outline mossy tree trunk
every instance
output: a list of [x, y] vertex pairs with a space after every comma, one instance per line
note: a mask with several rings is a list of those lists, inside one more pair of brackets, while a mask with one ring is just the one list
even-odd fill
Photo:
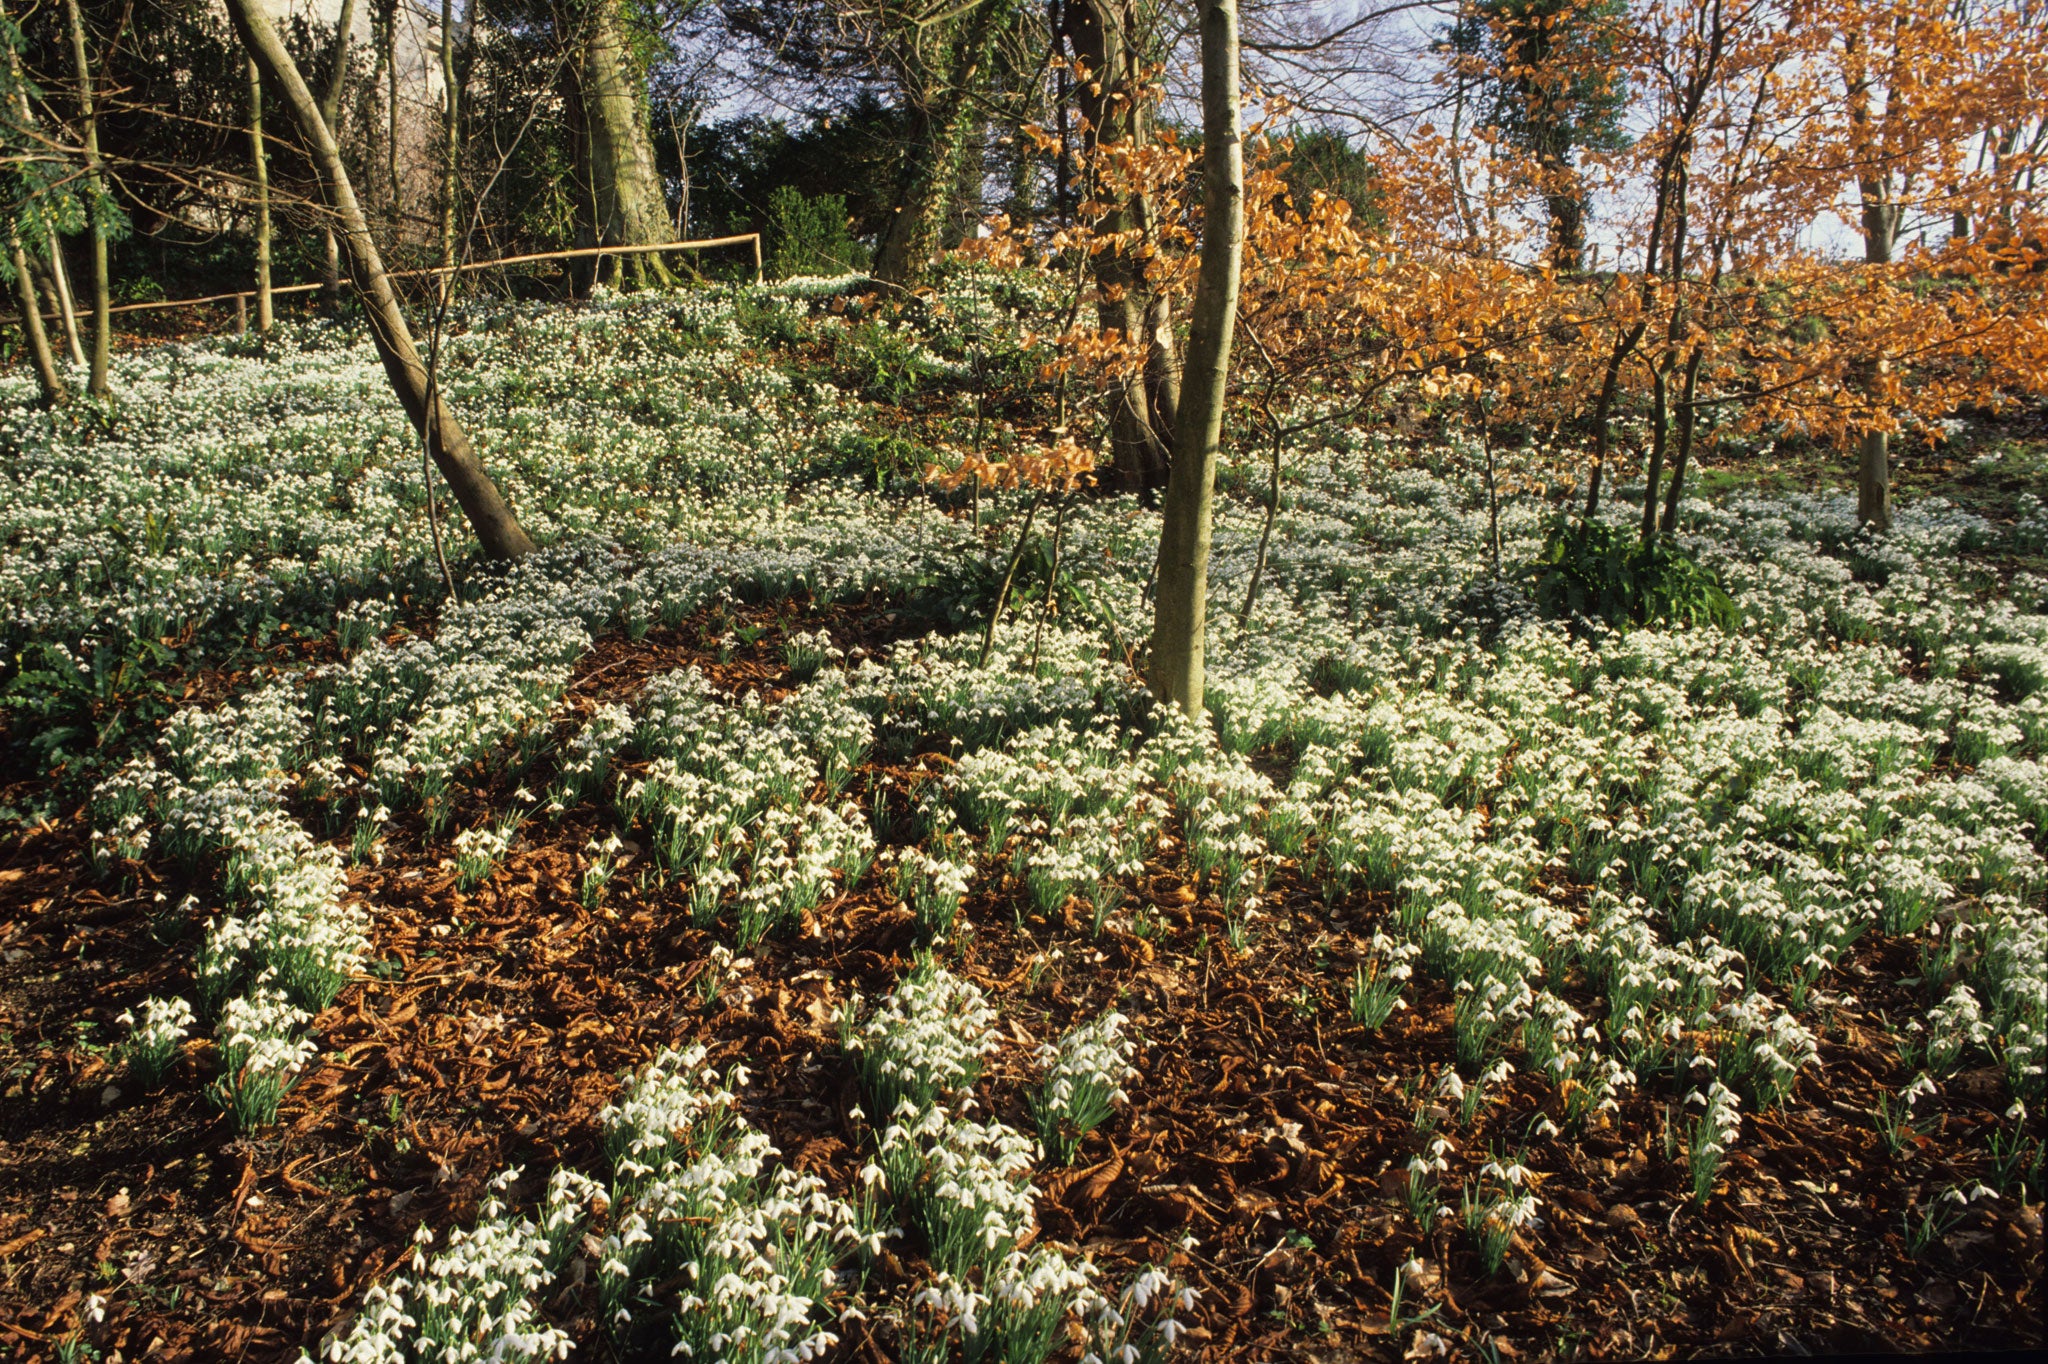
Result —
[[[665, 198], [653, 150], [644, 73], [631, 45], [621, 0], [594, 0], [580, 61], [579, 81], [597, 244], [605, 246], [654, 245], [671, 240]], [[611, 280], [615, 285], [629, 278], [638, 285], [671, 283], [673, 276], [657, 253], [610, 258]]]
[[989, 81], [997, 38], [1010, 14], [1013, 0], [982, 0], [967, 16], [934, 88], [921, 101], [894, 213], [884, 230], [876, 254], [874, 275], [887, 282], [908, 283], [926, 270], [941, 248], [947, 215], [956, 197], [967, 149], [980, 146], [976, 134], [983, 126], [976, 113], [978, 98]]

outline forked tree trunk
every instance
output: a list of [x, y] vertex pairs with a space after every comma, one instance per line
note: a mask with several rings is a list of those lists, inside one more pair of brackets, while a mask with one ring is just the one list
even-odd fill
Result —
[[109, 371], [111, 326], [108, 248], [104, 224], [100, 221], [105, 192], [99, 155], [92, 80], [82, 17], [77, 0], [66, 0], [72, 46], [89, 190], [93, 201], [89, 225], [93, 262], [94, 317], [88, 390], [94, 397], [110, 397]]
[[58, 369], [42, 316], [42, 303], [37, 297], [29, 260], [17, 234], [10, 231], [10, 250], [25, 338], [37, 373], [43, 403], [47, 408], [59, 405], [68, 400], [68, 392]]
[[475, 531], [487, 556], [512, 559], [530, 552], [534, 546], [479, 461], [466, 433], [438, 389], [429, 386], [428, 376], [334, 140], [311, 93], [260, 0], [227, 0], [229, 15], [247, 51], [261, 69], [263, 79], [289, 111], [308, 147], [343, 234], [355, 287], [363, 301], [373, 340], [395, 393]]
[[1202, 61], [1204, 204], [1203, 233], [1172, 468], [1163, 506], [1149, 680], [1155, 696], [1198, 718], [1205, 709], [1205, 619], [1213, 491], [1241, 275], [1244, 228], [1244, 173], [1240, 123], [1238, 0], [1202, 0], [1199, 17]]
[[1668, 537], [1675, 530], [1685, 481], [1688, 471], [1697, 430], [1698, 410], [1695, 404], [1698, 376], [1704, 356], [1703, 346], [1695, 345], [1687, 359], [1680, 391], [1676, 453], [1669, 486], [1666, 493], [1660, 532]]
[[[654, 156], [643, 82], [627, 44], [620, 0], [596, 0], [581, 61], [580, 83], [596, 221], [593, 226], [599, 246], [654, 245], [670, 240], [665, 199]], [[614, 282], [627, 272], [639, 285], [672, 283], [672, 274], [656, 253], [612, 258]]]
[[271, 286], [271, 223], [267, 150], [263, 122], [263, 88], [258, 66], [252, 58], [247, 64], [250, 107], [250, 127], [255, 195], [255, 264], [257, 315], [256, 324], [259, 334], [266, 334], [273, 325], [273, 300]]

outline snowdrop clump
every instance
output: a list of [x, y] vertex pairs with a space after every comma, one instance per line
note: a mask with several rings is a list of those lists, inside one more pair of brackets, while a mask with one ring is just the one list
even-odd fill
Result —
[[854, 1207], [828, 1194], [822, 1181], [775, 1164], [776, 1148], [734, 1110], [734, 1088], [747, 1080], [739, 1066], [722, 1076], [705, 1064], [705, 1049], [699, 1045], [665, 1052], [638, 1073], [601, 1117], [615, 1171], [608, 1215], [611, 1229], [600, 1243], [599, 1286], [610, 1322], [618, 1330], [655, 1307], [651, 1287], [680, 1277], [686, 1285], [674, 1305], [675, 1356], [718, 1360], [807, 1361], [823, 1355], [838, 1338], [819, 1321], [839, 1261], [859, 1249], [876, 1254], [882, 1234]]
[[858, 994], [844, 1006], [841, 1016], [842, 1044], [855, 1056], [865, 1089], [880, 1112], [893, 1114], [899, 1104], [908, 1103], [919, 1113], [970, 1088], [978, 1077], [985, 1058], [999, 1049], [996, 1011], [979, 989], [927, 958], [862, 1020]]
[[132, 1074], [146, 1087], [160, 1080], [173, 1062], [179, 1048], [196, 1021], [191, 1005], [181, 998], [152, 998], [142, 1001], [140, 1020], [133, 1010], [124, 1011], [116, 1020], [132, 1029], [128, 1053], [128, 1063]]
[[292, 1005], [284, 992], [261, 982], [251, 994], [227, 1001], [216, 1030], [222, 1066], [213, 1090], [214, 1101], [233, 1116], [244, 1131], [274, 1122], [281, 1099], [317, 1048], [310, 1040], [295, 1035], [311, 1016]]
[[521, 1181], [523, 1170], [515, 1166], [496, 1176], [474, 1227], [453, 1231], [440, 1252], [429, 1254], [435, 1238], [424, 1225], [416, 1234], [411, 1269], [367, 1290], [363, 1305], [346, 1330], [323, 1342], [322, 1357], [332, 1364], [408, 1364], [415, 1360], [489, 1359], [515, 1362], [565, 1359], [575, 1348], [571, 1335], [547, 1319], [541, 1304], [576, 1248], [593, 1212], [603, 1207], [607, 1198], [600, 1185], [564, 1167], [551, 1177], [536, 1218], [516, 1216], [502, 1198]]
[[[971, 1120], [969, 1087], [994, 1044], [994, 1013], [977, 987], [926, 961], [861, 1023], [853, 1022], [860, 1001], [850, 1001], [841, 1034], [860, 1067], [867, 1101], [889, 1119], [875, 1135], [874, 1159], [862, 1176], [922, 1233], [938, 1276], [912, 1293], [897, 1314], [908, 1359], [943, 1360], [956, 1341], [969, 1357], [1038, 1364], [1066, 1339], [1072, 1322], [1119, 1360], [1163, 1357], [1181, 1333], [1160, 1292], [1163, 1272], [1148, 1268], [1123, 1296], [1112, 1301], [1096, 1288], [1097, 1268], [1046, 1242], [1036, 1242], [1035, 1192], [1029, 1178], [1039, 1152], [1037, 1142], [1000, 1122]], [[1053, 1084], [1064, 1078], [1068, 1115], [1089, 1101], [1084, 1089], [1110, 1100], [1129, 1073], [1122, 1018], [1112, 1014], [1082, 1027], [1052, 1050]], [[1172, 1296], [1193, 1303], [1172, 1284]]]
[[1037, 1060], [1047, 1069], [1044, 1081], [1032, 1104], [1044, 1148], [1064, 1163], [1071, 1163], [1081, 1141], [1112, 1114], [1116, 1106], [1129, 1101], [1122, 1085], [1138, 1077], [1131, 1061], [1136, 1045], [1124, 1032], [1128, 1020], [1114, 1010], [1069, 1031], [1056, 1043], [1040, 1047]]

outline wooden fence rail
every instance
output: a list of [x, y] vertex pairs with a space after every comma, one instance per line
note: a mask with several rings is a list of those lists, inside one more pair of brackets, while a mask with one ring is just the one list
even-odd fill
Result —
[[[528, 254], [443, 267], [432, 267], [388, 272], [393, 279], [432, 277], [441, 275], [469, 273], [515, 265], [606, 256], [623, 256], [682, 250], [698, 251], [719, 247], [751, 243], [757, 283], [762, 281], [763, 262], [760, 233], [748, 233], [716, 238], [633, 246], [582, 248]], [[153, 301], [112, 306], [108, 312], [115, 314], [195, 307], [231, 301], [236, 304], [238, 319], [245, 316], [248, 301], [258, 293], [252, 289], [195, 298]], [[272, 287], [272, 297], [321, 290], [325, 285], [316, 283]], [[11, 325], [20, 322], [18, 315], [0, 315], [0, 323]], [[43, 316], [55, 320], [61, 315], [50, 311]], [[337, 283], [345, 286], [353, 281], [346, 276]], [[90, 310], [81, 308], [81, 316], [88, 315]]]

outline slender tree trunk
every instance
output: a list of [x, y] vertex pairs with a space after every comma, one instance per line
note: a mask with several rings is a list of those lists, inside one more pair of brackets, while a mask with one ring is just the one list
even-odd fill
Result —
[[335, 142], [314, 99], [264, 7], [264, 0], [228, 0], [229, 16], [250, 56], [259, 64], [265, 82], [286, 106], [306, 143], [342, 231], [356, 288], [362, 299], [374, 341], [393, 389], [490, 558], [513, 558], [529, 553], [534, 546], [481, 464], [467, 436], [448, 403], [429, 378]]
[[1467, 97], [1468, 75], [1461, 64], [1455, 73], [1452, 125], [1447, 149], [1455, 199], [1460, 222], [1465, 229], [1468, 241], [1476, 243], [1481, 237], [1471, 204], [1462, 162], [1462, 125]]
[[396, 59], [397, 0], [390, 0], [384, 22], [382, 64], [385, 78], [385, 134], [386, 178], [389, 195], [388, 206], [394, 245], [402, 239], [404, 216], [403, 188], [399, 168], [399, 76]]
[[[1845, 77], [1851, 145], [1857, 164], [1857, 180], [1866, 264], [1890, 264], [1901, 214], [1891, 195], [1890, 171], [1880, 159], [1879, 137], [1873, 127], [1867, 50], [1862, 35], [1852, 32], [1844, 40]], [[1858, 522], [1885, 532], [1891, 525], [1891, 502], [1887, 434], [1872, 430], [1861, 437], [1858, 475]]]
[[1502, 574], [1497, 466], [1490, 422], [1482, 404], [1480, 413], [1482, 442], [1485, 464], [1485, 477], [1489, 516], [1489, 537], [1493, 579], [1498, 582]]
[[396, 120], [383, 113], [392, 60], [396, 0], [374, 0], [371, 22], [374, 57], [366, 109], [372, 125], [364, 134], [366, 193], [374, 205], [378, 195], [380, 178], [385, 180], [385, 211], [396, 193], [386, 172], [395, 166], [395, 152], [383, 150], [382, 143]]
[[263, 89], [259, 69], [252, 58], [247, 63], [250, 109], [250, 128], [255, 196], [255, 265], [257, 310], [256, 325], [259, 335], [271, 331], [274, 319], [271, 280], [271, 222], [267, 150], [263, 122]]
[[1661, 532], [1668, 536], [1676, 527], [1679, 506], [1697, 429], [1697, 410], [1695, 403], [1698, 375], [1704, 355], [1703, 347], [1695, 345], [1687, 359], [1680, 391], [1676, 453], [1663, 511]]
[[1618, 390], [1621, 371], [1627, 357], [1641, 337], [1646, 325], [1640, 320], [1626, 332], [1618, 333], [1607, 363], [1591, 420], [1594, 439], [1594, 455], [1584, 519], [1590, 520], [1597, 515], [1612, 434], [1611, 413]]
[[[1888, 433], [1881, 431], [1868, 431], [1862, 437], [1860, 443], [1858, 477], [1858, 523], [1888, 532], [1892, 521], [1891, 485], [1889, 469]], [[1864, 213], [1867, 264], [1889, 264], [1892, 257], [1895, 213], [1881, 196], [1874, 208], [1869, 198], [1865, 198]], [[1882, 379], [1886, 366], [1880, 358], [1873, 367], [1873, 377]]]
[[688, 126], [694, 123], [696, 105], [692, 104], [688, 120], [677, 120], [674, 102], [670, 101], [666, 110], [677, 152], [678, 162], [679, 196], [675, 218], [675, 235], [678, 240], [688, 240], [691, 206], [691, 189], [688, 146]]
[[[321, 116], [338, 146], [343, 140], [342, 116], [350, 47], [357, 0], [342, 0], [329, 62], [328, 82], [321, 100]], [[322, 296], [330, 305], [338, 300], [340, 275], [340, 248], [332, 221], [322, 221], [323, 253]]]
[[99, 156], [93, 87], [84, 28], [78, 0], [66, 0], [78, 94], [78, 102], [85, 153], [88, 189], [92, 200], [89, 216], [93, 271], [94, 319], [88, 391], [95, 397], [110, 397], [109, 371], [111, 326], [108, 248], [105, 224], [101, 220], [106, 194]]
[[68, 401], [68, 392], [58, 369], [42, 315], [42, 305], [36, 294], [30, 263], [17, 234], [10, 231], [10, 250], [25, 338], [37, 374], [44, 406], [53, 407]]
[[[596, 0], [582, 56], [581, 85], [596, 220], [593, 225], [598, 246], [653, 245], [670, 240], [666, 204], [655, 162], [643, 79], [628, 47], [620, 0]], [[658, 254], [646, 253], [613, 259], [615, 272], [627, 272], [640, 285], [673, 283], [673, 275]]]
[[1658, 494], [1669, 434], [1669, 367], [1661, 359], [1654, 370], [1652, 387], [1651, 448], [1646, 467], [1640, 538], [1646, 547], [1655, 539], [1657, 526]]
[[78, 367], [86, 366], [87, 359], [78, 325], [76, 307], [68, 270], [60, 239], [53, 228], [47, 233], [47, 246], [50, 272], [58, 298], [60, 315], [72, 360]]
[[1205, 712], [1205, 618], [1214, 485], [1241, 274], [1244, 227], [1244, 173], [1240, 121], [1238, 0], [1202, 0], [1199, 15], [1202, 62], [1204, 209], [1202, 241], [1172, 468], [1166, 490], [1161, 529], [1149, 684], [1157, 697], [1196, 718]]
[[444, 88], [440, 242], [439, 264], [447, 268], [455, 263], [460, 158], [459, 87], [456, 56], [457, 43], [453, 0], [441, 0], [441, 70]]
[[[1283, 437], [1278, 423], [1272, 423], [1269, 463], [1269, 479], [1264, 518], [1245, 598], [1239, 613], [1240, 625], [1248, 622], [1256, 602], [1268, 559], [1271, 536], [1276, 520], [1281, 488]], [[1267, 419], [1272, 421], [1268, 410]]]

